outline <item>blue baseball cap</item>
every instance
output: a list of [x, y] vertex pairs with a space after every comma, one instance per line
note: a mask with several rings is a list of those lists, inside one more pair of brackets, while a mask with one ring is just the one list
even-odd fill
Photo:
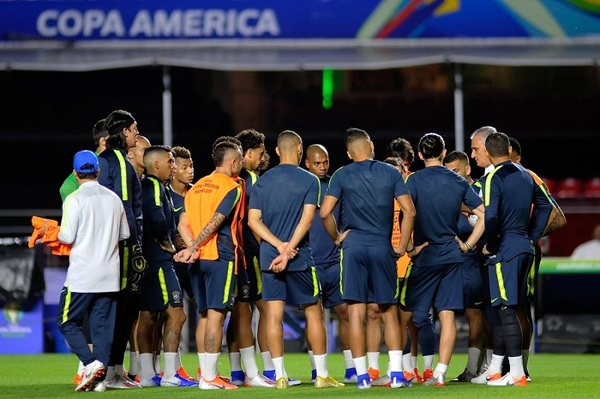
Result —
[[74, 157], [73, 163], [73, 167], [76, 172], [81, 173], [92, 173], [96, 172], [99, 168], [98, 158], [94, 152], [87, 150], [83, 150], [76, 153]]

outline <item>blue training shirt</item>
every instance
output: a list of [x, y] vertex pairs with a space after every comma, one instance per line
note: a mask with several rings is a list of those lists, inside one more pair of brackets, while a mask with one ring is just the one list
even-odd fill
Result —
[[394, 166], [375, 160], [365, 160], [350, 164], [339, 169], [332, 175], [327, 193], [341, 201], [341, 210], [344, 229], [351, 229], [342, 244], [343, 248], [354, 245], [391, 247], [391, 238], [393, 226], [394, 204], [395, 198], [410, 193], [400, 174]]
[[[262, 221], [271, 232], [282, 241], [287, 242], [291, 239], [293, 233], [301, 218], [305, 205], [318, 205], [320, 196], [320, 186], [317, 176], [295, 165], [287, 164], [281, 164], [268, 171], [258, 179], [253, 187], [248, 208], [261, 210], [262, 216]], [[307, 234], [298, 246], [299, 252], [288, 264], [286, 271], [302, 271], [314, 265]], [[277, 249], [265, 241], [261, 241], [260, 248], [260, 259], [273, 259], [279, 255]], [[261, 270], [269, 270], [270, 262], [261, 262]]]
[[440, 166], [427, 167], [409, 175], [406, 182], [413, 200], [417, 212], [413, 236], [414, 245], [420, 245], [426, 242], [430, 242], [413, 261], [416, 266], [423, 266], [462, 262], [462, 257], [459, 245], [455, 238], [459, 233], [458, 223], [461, 217], [461, 202], [471, 209], [474, 209], [481, 205], [482, 201], [465, 179], [446, 167]]
[[[311, 249], [314, 260], [315, 266], [328, 267], [339, 263], [339, 250], [325, 228], [323, 222], [316, 212], [309, 233], [309, 237]], [[330, 180], [330, 176], [328, 176], [321, 180], [320, 179], [321, 191], [322, 193], [326, 192]], [[340, 205], [338, 202], [333, 211], [333, 215], [339, 227], [340, 223]]]

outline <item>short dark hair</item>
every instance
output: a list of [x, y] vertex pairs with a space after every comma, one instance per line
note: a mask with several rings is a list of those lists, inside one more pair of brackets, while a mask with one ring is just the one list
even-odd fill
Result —
[[[222, 166], [223, 162], [228, 151], [233, 150], [241, 150], [241, 145], [238, 139], [231, 136], [222, 136], [217, 139], [213, 145], [213, 148], [211, 156], [215, 167]], [[224, 139], [224, 137], [228, 137], [228, 139]]]
[[155, 153], [161, 152], [172, 153], [172, 151], [170, 147], [165, 145], [151, 145], [144, 150], [144, 159], [148, 156], [150, 156]]
[[500, 132], [496, 132], [489, 135], [486, 139], [485, 144], [486, 150], [491, 157], [509, 156], [509, 140], [508, 136], [504, 133]]
[[88, 179], [95, 179], [98, 177], [100, 170], [97, 170], [93, 172], [86, 172], [84, 173], [75, 171], [76, 174], [78, 178], [83, 180]]
[[370, 140], [370, 137], [366, 131], [358, 128], [351, 127], [346, 130], [345, 144], [347, 148], [352, 142], [353, 142], [358, 139], [363, 139]]
[[522, 149], [520, 144], [518, 140], [517, 139], [513, 137], [509, 137], [509, 144], [512, 148], [512, 151], [518, 155], [519, 156], [521, 156], [522, 152]]
[[239, 132], [235, 137], [239, 140], [241, 144], [242, 152], [244, 154], [250, 149], [258, 148], [265, 143], [265, 134], [261, 133], [254, 129], [246, 129]]
[[396, 138], [389, 143], [386, 149], [386, 155], [389, 157], [398, 157], [407, 162], [411, 164], [414, 162], [414, 151], [412, 146], [409, 141], [403, 138]]
[[440, 134], [434, 133], [426, 133], [420, 140], [418, 144], [418, 149], [425, 159], [439, 158], [445, 148], [445, 144], [444, 140]]
[[175, 158], [191, 159], [191, 152], [187, 148], [180, 146], [176, 146], [171, 149], [171, 150]]
[[95, 123], [92, 129], [92, 135], [95, 147], [98, 147], [101, 138], [108, 136], [108, 132], [106, 129], [105, 125], [106, 119], [102, 118]]
[[399, 157], [395, 157], [389, 156], [391, 157], [387, 157], [383, 162], [394, 166], [396, 167], [401, 166], [403, 166], [403, 162], [401, 158]]
[[461, 151], [453, 151], [449, 153], [448, 153], [443, 160], [443, 164], [451, 163], [459, 160], [465, 162], [468, 166], [469, 164], [469, 157], [465, 152]]

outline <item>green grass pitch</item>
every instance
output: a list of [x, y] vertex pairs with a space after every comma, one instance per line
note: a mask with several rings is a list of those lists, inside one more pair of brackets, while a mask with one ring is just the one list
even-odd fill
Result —
[[[201, 391], [196, 388], [147, 388], [131, 390], [108, 390], [104, 393], [90, 392], [75, 392], [72, 383], [77, 364], [77, 358], [71, 354], [17, 355], [0, 355], [0, 398], [41, 398], [100, 397], [148, 399], [157, 398], [181, 399], [188, 398], [257, 398], [264, 399], [284, 397], [308, 399], [325, 397], [329, 399], [354, 397], [379, 399], [387, 397], [401, 398], [473, 398], [482, 399], [505, 398], [576, 398], [580, 399], [600, 398], [600, 355], [574, 354], [532, 354], [528, 365], [534, 382], [525, 387], [491, 387], [462, 383], [449, 383], [447, 387], [439, 388], [415, 384], [412, 388], [394, 389], [374, 387], [368, 390], [357, 390], [354, 384], [348, 384], [345, 388], [316, 390], [310, 383], [310, 366], [307, 354], [291, 353], [285, 355], [285, 363], [289, 376], [303, 380], [303, 385], [282, 391], [254, 388], [241, 388], [234, 391]], [[330, 374], [339, 380], [343, 376], [344, 364], [342, 354], [331, 354], [328, 361]], [[465, 366], [466, 354], [454, 354], [448, 373], [448, 380], [460, 373]], [[192, 374], [197, 369], [197, 356], [193, 354], [183, 354], [184, 367]], [[224, 376], [229, 374], [227, 354], [222, 353], [218, 369]], [[382, 355], [380, 365], [387, 365], [387, 356]]]

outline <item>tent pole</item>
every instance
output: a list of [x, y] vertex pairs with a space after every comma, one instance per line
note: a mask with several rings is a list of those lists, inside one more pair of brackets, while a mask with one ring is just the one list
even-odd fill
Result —
[[162, 104], [163, 112], [163, 144], [168, 146], [172, 146], [172, 106], [171, 83], [170, 71], [168, 66], [163, 66], [162, 76], [163, 86]]
[[464, 120], [463, 97], [463, 83], [461, 65], [457, 63], [454, 66], [454, 105], [455, 127], [455, 149], [458, 151], [464, 151]]

